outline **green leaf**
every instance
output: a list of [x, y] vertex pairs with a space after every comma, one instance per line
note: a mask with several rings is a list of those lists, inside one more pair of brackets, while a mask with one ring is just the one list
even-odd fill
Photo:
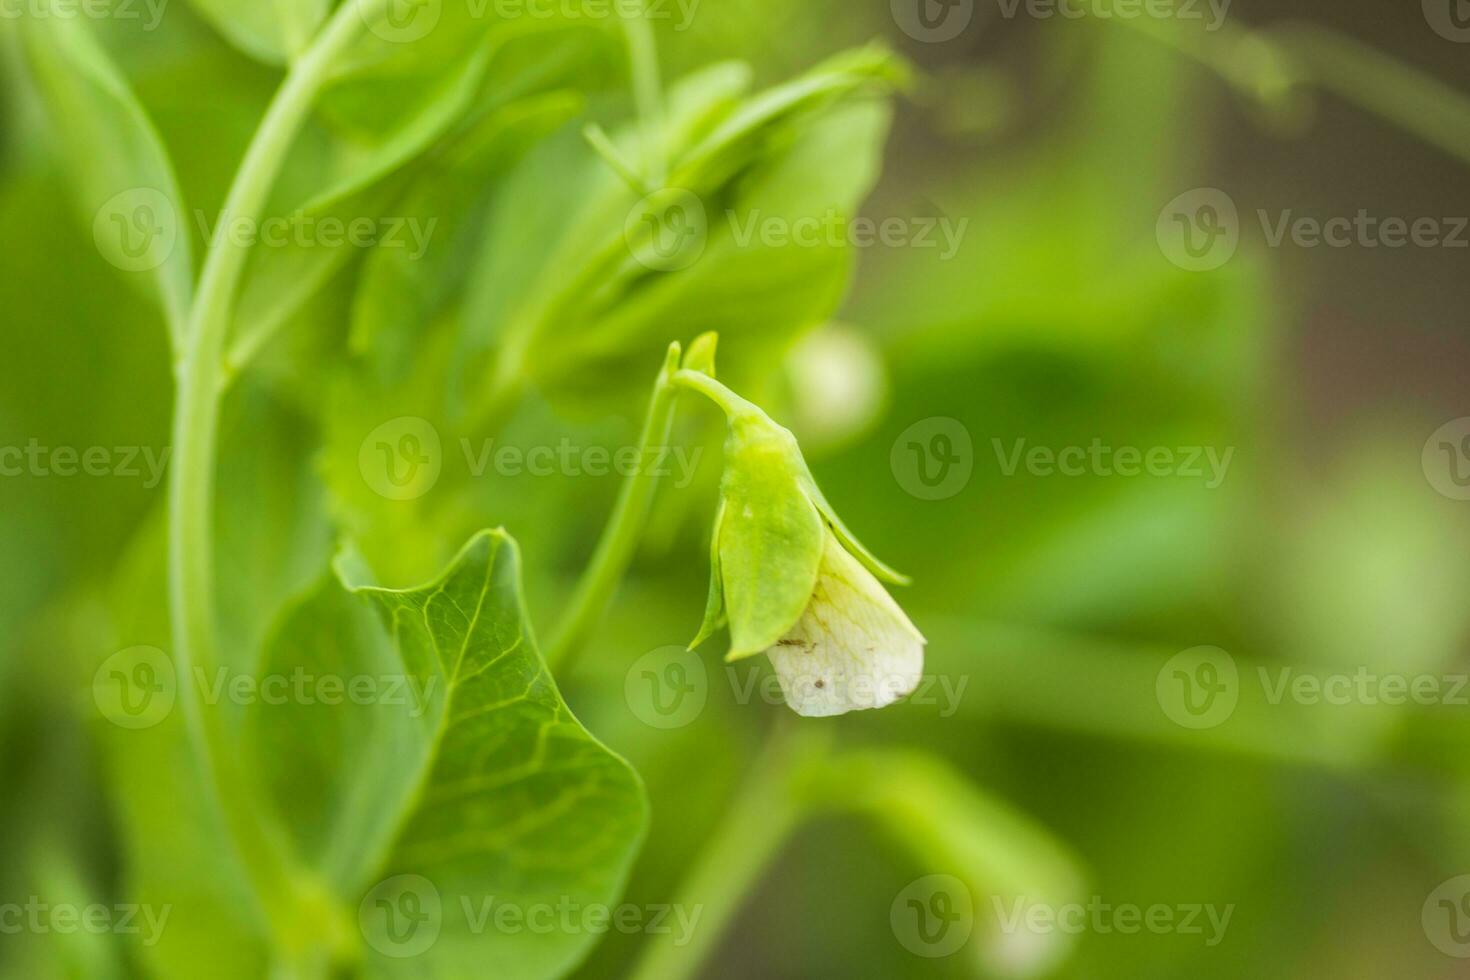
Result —
[[[420, 67], [409, 77], [342, 79], [322, 94], [321, 117], [293, 150], [282, 184], [269, 209], [276, 221], [297, 221], [302, 228], [370, 226], [372, 244], [400, 247], [416, 261], [458, 213], [448, 210], [404, 211], [416, 202], [402, 202], [405, 191], [421, 179], [436, 180], [479, 161], [490, 166], [509, 166], [541, 133], [518, 107], [523, 100], [536, 100], [583, 72], [586, 61], [597, 61], [586, 32], [539, 32], [526, 36], [507, 31], [485, 37], [456, 60]], [[339, 271], [364, 250], [342, 235], [330, 240], [323, 235], [294, 236], [284, 244], [260, 243], [253, 251], [237, 305], [230, 363], [237, 371]]]
[[[629, 236], [641, 209], [650, 217], [665, 211], [656, 199], [643, 199], [582, 142], [537, 154], [511, 189], [487, 247], [485, 287], [471, 300], [470, 315], [510, 348], [510, 355], [548, 393], [570, 399], [590, 394], [601, 403], [624, 396], [608, 379], [631, 378], [633, 365], [656, 359], [674, 322], [681, 333], [719, 330], [729, 342], [734, 376], [833, 312], [843, 297], [852, 269], [852, 250], [843, 237], [812, 245], [774, 242], [761, 232], [773, 222], [789, 231], [801, 220], [843, 225], [872, 186], [890, 113], [884, 101], [864, 98], [870, 92], [884, 93], [894, 71], [892, 57], [868, 49], [820, 66], [799, 80], [739, 103], [747, 75], [727, 65], [675, 85], [660, 146], [672, 164], [666, 190], [698, 236], [690, 261], [651, 262], [648, 249]], [[532, 243], [554, 256], [521, 275], [494, 266], [529, 227]], [[623, 159], [642, 159], [638, 126], [630, 126], [611, 140]], [[586, 187], [579, 202], [565, 203], [565, 187]]]
[[[220, 439], [219, 496], [214, 547], [219, 587], [218, 602], [223, 673], [185, 678], [166, 670], [161, 679], [171, 707], [156, 725], [137, 730], [101, 725], [124, 855], [126, 893], [130, 899], [172, 912], [158, 942], [140, 948], [138, 937], [124, 937], [151, 976], [180, 980], [209, 975], [250, 980], [266, 974], [269, 955], [259, 910], [233, 856], [233, 847], [210, 799], [211, 789], [191, 748], [177, 688], [185, 682], [202, 686], [232, 732], [248, 714], [226, 685], [255, 675], [265, 635], [284, 607], [312, 585], [329, 561], [331, 543], [320, 489], [314, 482], [310, 453], [316, 440], [310, 423], [251, 382], [233, 389], [223, 404]], [[100, 661], [116, 651], [141, 646], [172, 649], [164, 585], [167, 579], [163, 513], [161, 507], [138, 533], [117, 571], [110, 600], [112, 636], [92, 654]]]
[[420, 220], [421, 228], [438, 219], [425, 251], [382, 244], [372, 249], [363, 268], [354, 304], [351, 343], [354, 351], [373, 360], [383, 373], [409, 370], [422, 337], [450, 310], [465, 286], [489, 193], [498, 178], [544, 137], [574, 116], [583, 103], [574, 93], [556, 92], [520, 100], [491, 113], [477, 129], [417, 178], [400, 203], [402, 215]]
[[[230, 43], [258, 60], [272, 64], [285, 64], [295, 59], [309, 44], [331, 8], [331, 0], [190, 0], [198, 12], [218, 30]], [[359, 0], [344, 0], [353, 4]]]
[[84, 18], [52, 14], [26, 18], [22, 22], [25, 47], [38, 92], [51, 120], [83, 220], [90, 224], [96, 244], [106, 260], [155, 299], [166, 314], [176, 349], [180, 347], [192, 290], [192, 256], [185, 211], [170, 159], [153, 125], [122, 74], [92, 36]]
[[[301, 669], [324, 676], [401, 678], [424, 696], [406, 705], [263, 704], [252, 721], [253, 743], [304, 858], [313, 861], [349, 907], [361, 910], [369, 977], [556, 977], [576, 964], [597, 937], [586, 931], [499, 931], [480, 915], [507, 904], [522, 910], [615, 903], [644, 830], [647, 808], [641, 783], [631, 767], [594, 739], [569, 712], [539, 654], [522, 599], [518, 548], [506, 534], [494, 530], [474, 537], [437, 582], [401, 592], [366, 584], [351, 558], [337, 563], [344, 585], [327, 582], [285, 621], [264, 662], [267, 675]], [[438, 938], [404, 959], [377, 900], [405, 879], [439, 911], [428, 926]]]

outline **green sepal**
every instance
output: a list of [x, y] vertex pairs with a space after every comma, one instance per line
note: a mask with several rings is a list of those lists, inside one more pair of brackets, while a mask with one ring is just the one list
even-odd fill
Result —
[[802, 462], [794, 436], [760, 412], [736, 414], [731, 420], [723, 485], [723, 511], [718, 540], [725, 607], [731, 635], [731, 649], [726, 660], [739, 660], [768, 650], [794, 626], [809, 603], [815, 587], [826, 533], [822, 517], [801, 485]]
[[718, 332], [710, 331], [700, 335], [691, 342], [688, 352], [684, 359], [683, 367], [712, 377], [716, 375], [715, 365], [718, 340]]
[[800, 481], [801, 485], [839, 541], [871, 572], [880, 579], [894, 585], [911, 585], [911, 578], [899, 572], [876, 557], [850, 530], [842, 521], [826, 498], [807, 467], [803, 464]]
[[724, 608], [723, 589], [720, 571], [720, 531], [725, 508], [722, 502], [716, 513], [711, 540], [710, 557], [711, 563], [709, 591], [704, 619], [699, 631], [694, 640], [688, 646], [688, 650], [694, 650], [726, 624]]

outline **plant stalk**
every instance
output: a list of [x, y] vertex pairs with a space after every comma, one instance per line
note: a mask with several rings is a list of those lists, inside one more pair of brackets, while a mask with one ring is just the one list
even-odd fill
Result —
[[751, 888], [757, 883], [790, 836], [812, 812], [801, 787], [802, 775], [827, 751], [827, 739], [809, 727], [798, 729], [785, 718], [780, 720], [768, 746], [753, 765], [747, 783], [739, 789], [722, 823], [715, 830], [694, 868], [681, 887], [675, 903], [687, 910], [699, 909], [698, 923], [687, 942], [681, 944], [672, 934], [650, 937], [628, 980], [686, 980], [697, 975], [740, 910]]
[[681, 356], [680, 344], [670, 345], [666, 361], [655, 383], [640, 438], [640, 466], [623, 484], [611, 516], [589, 564], [577, 586], [560, 629], [547, 648], [546, 661], [553, 670], [569, 667], [606, 609], [635, 552], [639, 537], [648, 517], [658, 477], [647, 464], [650, 451], [667, 445], [672, 427], [678, 392], [673, 382]]
[[[312, 924], [296, 918], [297, 888], [284, 833], [253, 795], [244, 760], [238, 757], [218, 714], [203, 703], [192, 679], [197, 670], [212, 674], [219, 662], [212, 538], [216, 459], [225, 345], [249, 248], [224, 236], [211, 243], [190, 315], [178, 377], [172, 433], [174, 456], [169, 478], [168, 533], [168, 602], [180, 697], [192, 747], [243, 869], [278, 943], [292, 952], [311, 942]], [[259, 222], [277, 177], [337, 55], [355, 39], [366, 23], [361, 3], [343, 3], [311, 47], [291, 69], [257, 130], [227, 197], [224, 212], [232, 218]]]

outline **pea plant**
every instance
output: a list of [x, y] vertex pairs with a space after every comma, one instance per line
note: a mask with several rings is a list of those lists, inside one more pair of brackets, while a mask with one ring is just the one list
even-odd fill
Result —
[[[844, 239], [798, 244], [742, 234], [730, 215], [784, 221], [855, 213], [874, 182], [905, 65], [880, 46], [840, 53], [787, 82], [759, 89], [743, 63], [716, 62], [664, 85], [649, 18], [635, 5], [568, 2], [542, 17], [475, 2], [194, 0], [192, 17], [273, 78], [268, 104], [232, 162], [217, 216], [198, 223], [185, 192], [212, 193], [180, 163], [201, 149], [164, 140], [104, 31], [45, 5], [17, 24], [30, 85], [79, 210], [108, 262], [156, 308], [175, 380], [166, 500], [120, 563], [111, 618], [115, 653], [98, 680], [117, 715], [104, 752], [119, 811], [124, 887], [132, 899], [172, 909], [158, 940], [123, 953], [129, 972], [159, 977], [554, 977], [577, 968], [605, 929], [513, 928], [483, 910], [615, 906], [647, 834], [650, 808], [638, 773], [575, 717], [557, 687], [592, 660], [602, 624], [668, 490], [649, 466], [629, 471], [583, 566], [538, 642], [522, 581], [539, 560], [516, 536], [567, 517], [525, 507], [506, 517], [476, 481], [446, 465], [441, 432], [493, 440], [533, 416], [599, 418], [644, 412], [637, 460], [723, 421], [725, 436], [717, 502], [691, 520], [710, 529], [708, 601], [690, 649], [727, 634], [729, 661], [766, 656], [788, 709], [728, 818], [683, 886], [705, 915], [684, 943], [650, 937], [635, 970], [652, 978], [696, 973], [764, 864], [801, 819], [835, 809], [866, 815], [917, 849], [1017, 893], [1067, 893], [1076, 883], [1068, 857], [924, 754], [834, 746], [818, 718], [892, 705], [921, 683], [926, 639], [886, 588], [907, 581], [867, 549], [820, 488], [793, 433], [772, 418], [768, 365], [799, 336], [835, 313], [854, 268]], [[267, 679], [306, 675], [351, 679], [335, 697], [268, 696]], [[406, 698], [355, 697], [351, 681], [390, 679]], [[200, 107], [230, 93], [199, 90]], [[702, 508], [694, 492], [669, 507]]]

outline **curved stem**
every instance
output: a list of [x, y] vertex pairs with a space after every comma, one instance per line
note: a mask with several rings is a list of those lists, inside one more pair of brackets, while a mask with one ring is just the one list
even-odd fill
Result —
[[658, 477], [647, 464], [650, 451], [667, 445], [673, 421], [677, 391], [672, 382], [677, 373], [681, 350], [676, 342], [669, 349], [666, 361], [655, 383], [640, 439], [640, 467], [622, 485], [612, 514], [591, 560], [570, 601], [570, 608], [558, 633], [547, 648], [546, 659], [552, 670], [568, 666], [605, 610], [632, 557], [649, 511]]
[[1337, 31], [1311, 24], [1288, 23], [1253, 29], [1225, 23], [1215, 32], [1190, 32], [1146, 18], [1117, 18], [1108, 21], [1141, 34], [1203, 65], [1243, 92], [1258, 99], [1281, 98], [1294, 83], [1332, 93], [1464, 161], [1470, 161], [1470, 97], [1419, 70]]
[[[235, 298], [248, 254], [247, 247], [224, 236], [211, 244], [190, 316], [183, 357], [180, 363], [172, 434], [174, 455], [170, 472], [168, 527], [168, 595], [174, 655], [180, 679], [179, 692], [193, 750], [252, 887], [279, 942], [286, 946], [310, 941], [311, 924], [295, 920], [295, 886], [283, 834], [251, 793], [243, 762], [233, 752], [219, 716], [202, 702], [194, 680], [196, 672], [211, 673], [218, 663], [212, 536], [214, 484], [224, 346], [229, 332]], [[301, 128], [336, 56], [357, 36], [364, 24], [360, 3], [343, 4], [318, 39], [290, 71], [254, 137], [226, 200], [225, 212], [234, 219], [259, 220], [287, 154]]]
[[755, 762], [747, 783], [739, 789], [727, 814], [707, 843], [698, 862], [680, 888], [675, 904], [687, 914], [698, 913], [697, 927], [682, 945], [673, 934], [651, 937], [629, 976], [630, 980], [683, 980], [696, 975], [740, 910], [750, 889], [756, 884], [789, 837], [812, 812], [800, 788], [801, 776], [826, 753], [827, 740], [810, 726], [798, 729], [782, 718], [765, 751]]
[[745, 399], [709, 375], [698, 371], [685, 369], [677, 372], [672, 381], [677, 385], [702, 394], [716, 404], [732, 421], [742, 416], [756, 415], [765, 419], [765, 413], [753, 403]]
[[1272, 29], [1270, 36], [1310, 68], [1310, 76], [1322, 89], [1330, 91], [1452, 155], [1470, 163], [1470, 98], [1460, 91], [1353, 38], [1313, 24]]

